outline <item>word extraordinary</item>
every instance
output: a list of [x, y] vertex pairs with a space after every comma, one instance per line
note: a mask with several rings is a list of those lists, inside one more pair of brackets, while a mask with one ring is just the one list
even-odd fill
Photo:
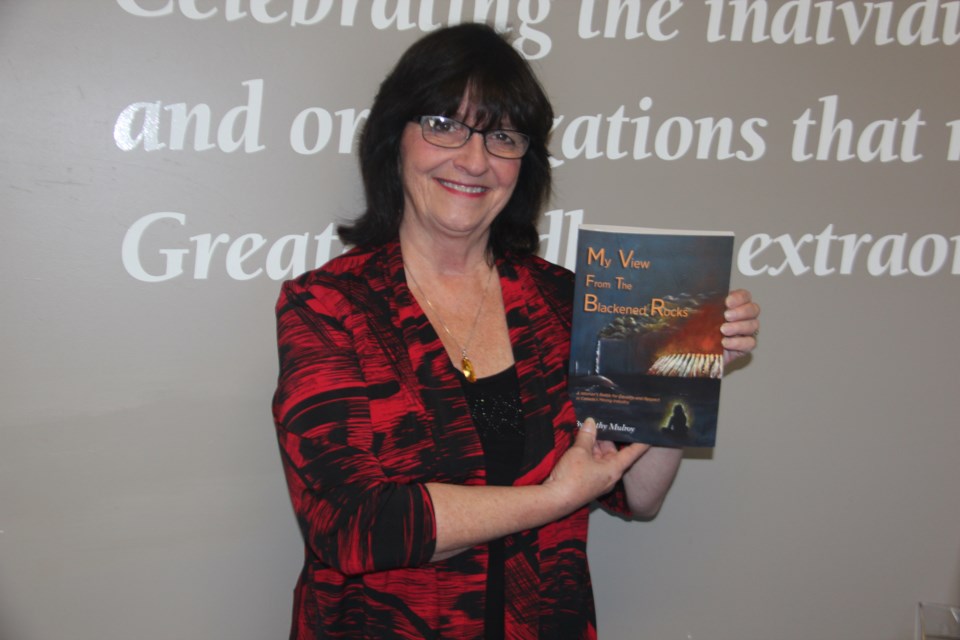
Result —
[[[155, 212], [141, 217], [129, 227], [122, 242], [121, 257], [124, 268], [131, 277], [144, 282], [161, 282], [184, 278], [206, 281], [212, 274], [240, 281], [251, 280], [265, 275], [274, 280], [290, 278], [321, 265], [343, 249], [331, 223], [321, 232], [284, 235], [272, 241], [258, 233], [244, 233], [234, 237], [226, 233], [201, 233], [170, 241], [170, 230], [187, 226], [187, 214], [176, 212]], [[797, 276], [811, 273], [820, 277], [865, 272], [872, 276], [931, 276], [947, 269], [951, 275], [960, 275], [960, 235], [947, 238], [937, 234], [927, 234], [913, 240], [905, 233], [874, 237], [870, 234], [836, 234], [832, 223], [816, 234], [806, 233], [797, 238], [787, 234], [777, 236], [761, 233], [747, 237], [738, 250], [737, 267], [744, 276], [791, 274]], [[559, 263], [564, 223], [568, 222], [567, 245], [563, 265], [572, 269], [575, 262], [578, 224], [583, 220], [583, 210], [547, 212], [548, 230], [541, 238], [546, 259]]]

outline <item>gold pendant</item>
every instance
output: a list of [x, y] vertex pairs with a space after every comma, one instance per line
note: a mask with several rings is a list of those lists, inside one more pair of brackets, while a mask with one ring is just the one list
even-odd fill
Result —
[[468, 357], [464, 354], [461, 361], [462, 367], [462, 372], [467, 381], [473, 383], [477, 380], [475, 372], [472, 363]]

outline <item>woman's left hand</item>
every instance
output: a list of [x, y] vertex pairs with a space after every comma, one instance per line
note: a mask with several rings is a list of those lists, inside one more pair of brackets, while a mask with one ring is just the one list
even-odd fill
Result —
[[743, 288], [730, 292], [726, 299], [725, 323], [721, 327], [721, 332], [724, 336], [722, 343], [724, 350], [724, 363], [727, 364], [749, 353], [756, 347], [760, 324], [758, 317], [760, 313], [760, 307], [752, 301], [751, 293]]

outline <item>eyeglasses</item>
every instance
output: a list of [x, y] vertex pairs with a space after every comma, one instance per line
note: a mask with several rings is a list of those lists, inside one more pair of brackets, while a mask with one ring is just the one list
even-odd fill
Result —
[[459, 148], [465, 145], [474, 133], [482, 135], [485, 148], [491, 154], [498, 157], [509, 159], [519, 159], [526, 153], [530, 144], [530, 137], [518, 131], [509, 129], [479, 130], [454, 119], [442, 116], [419, 116], [413, 120], [420, 124], [424, 140], [439, 147], [450, 148]]

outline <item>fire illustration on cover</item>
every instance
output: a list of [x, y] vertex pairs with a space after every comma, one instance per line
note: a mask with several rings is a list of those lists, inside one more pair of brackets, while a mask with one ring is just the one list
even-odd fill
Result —
[[723, 321], [723, 305], [707, 304], [697, 310], [670, 337], [664, 346], [656, 350], [655, 361], [648, 371], [649, 374], [670, 377], [696, 377], [721, 378], [723, 374], [723, 357], [722, 336], [717, 328]]

